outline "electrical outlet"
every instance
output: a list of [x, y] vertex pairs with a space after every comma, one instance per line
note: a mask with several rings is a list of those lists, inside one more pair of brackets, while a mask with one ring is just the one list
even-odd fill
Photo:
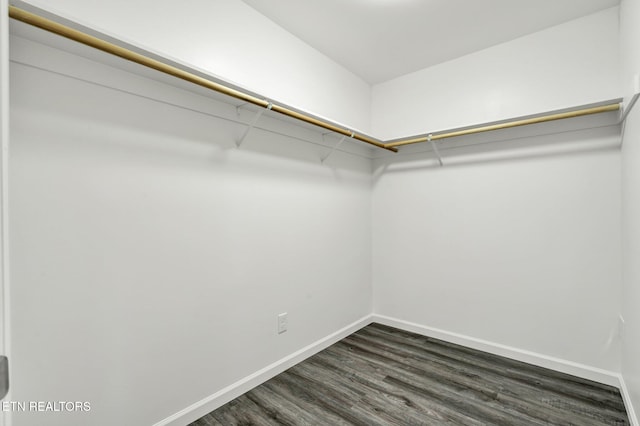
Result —
[[277, 317], [277, 326], [278, 334], [281, 334], [287, 331], [288, 325], [288, 320], [287, 315], [289, 315], [285, 312], [280, 314]]

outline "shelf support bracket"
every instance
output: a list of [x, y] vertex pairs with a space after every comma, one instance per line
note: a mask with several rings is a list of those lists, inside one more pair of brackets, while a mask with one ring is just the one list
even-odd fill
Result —
[[443, 162], [440, 154], [435, 143], [436, 142], [432, 140], [432, 134], [430, 134], [427, 136], [427, 140], [431, 145], [433, 150], [441, 167], [443, 166]]
[[640, 96], [640, 93], [635, 93], [631, 98], [627, 104], [623, 104], [619, 121], [619, 123], [623, 123], [626, 119], [628, 115], [631, 111]]
[[247, 128], [245, 130], [242, 135], [236, 142], [236, 146], [239, 148], [242, 144], [249, 133], [255, 126], [263, 114], [266, 110], [271, 110], [273, 106], [274, 105], [270, 102], [269, 102], [266, 108], [261, 110], [257, 112], [254, 118]]
[[[343, 135], [341, 139], [337, 142], [329, 152], [327, 155], [322, 158], [321, 159], [321, 164], [325, 164], [324, 163], [342, 143], [346, 140], [347, 136], [348, 135]], [[354, 138], [355, 134], [356, 133], [352, 132], [349, 138]]]

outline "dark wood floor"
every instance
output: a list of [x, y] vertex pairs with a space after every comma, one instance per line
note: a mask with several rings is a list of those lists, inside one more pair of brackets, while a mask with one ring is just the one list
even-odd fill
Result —
[[629, 421], [619, 391], [615, 388], [568, 375], [373, 323], [194, 422], [189, 426], [222, 425], [530, 425], [628, 425]]

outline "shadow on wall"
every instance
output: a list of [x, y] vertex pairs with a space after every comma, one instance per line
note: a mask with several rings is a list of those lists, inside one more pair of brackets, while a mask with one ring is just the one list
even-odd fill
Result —
[[[141, 87], [137, 93], [122, 89], [111, 83], [84, 80], [68, 75], [13, 62], [12, 66], [15, 76], [12, 89], [24, 93], [13, 105], [18, 111], [23, 106], [15, 103], [23, 100], [33, 114], [40, 114], [42, 136], [50, 140], [48, 131], [55, 131], [65, 122], [65, 135], [75, 134], [85, 149], [93, 145], [104, 144], [111, 147], [108, 151], [126, 162], [126, 155], [134, 154], [148, 163], [171, 161], [174, 166], [182, 162], [189, 163], [206, 161], [216, 167], [228, 167], [232, 171], [231, 158], [240, 157], [256, 170], [261, 169], [265, 176], [287, 175], [301, 173], [319, 179], [342, 180], [348, 172], [371, 174], [369, 151], [353, 147], [335, 150], [323, 165], [321, 161], [339, 140], [338, 136], [331, 134], [324, 135], [316, 130], [294, 125], [273, 117], [262, 116], [260, 126], [252, 129], [238, 148], [237, 143], [255, 114], [249, 109], [205, 98], [197, 94], [165, 85], [155, 86], [155, 93], [144, 93], [147, 88]], [[43, 79], [48, 83], [40, 90], [34, 90]]]

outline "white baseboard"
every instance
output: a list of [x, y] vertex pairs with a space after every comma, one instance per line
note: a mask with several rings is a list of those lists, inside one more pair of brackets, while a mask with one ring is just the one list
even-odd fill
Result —
[[640, 426], [640, 420], [636, 414], [629, 391], [622, 375], [618, 373], [589, 366], [533, 352], [523, 350], [483, 340], [422, 325], [386, 316], [374, 314], [370, 321], [426, 336], [440, 339], [452, 343], [502, 356], [546, 368], [617, 387], [620, 391], [630, 422], [631, 426]]
[[154, 426], [184, 426], [192, 422], [270, 379], [349, 335], [372, 322], [370, 314], [355, 322], [317, 341], [282, 359], [203, 399], [153, 425]]
[[315, 342], [284, 358], [221, 390], [205, 398], [153, 425], [154, 426], [184, 426], [243, 394], [273, 377], [373, 322], [457, 344], [565, 373], [613, 386], [620, 389], [632, 426], [640, 426], [633, 407], [628, 390], [621, 375], [617, 373], [541, 354], [507, 346], [394, 318], [376, 314], [368, 315], [328, 336]]
[[640, 426], [640, 420], [637, 416], [632, 401], [631, 396], [622, 375], [619, 375], [619, 388], [625, 405], [630, 422], [631, 426]]
[[583, 378], [612, 386], [618, 387], [620, 382], [618, 373], [541, 354], [520, 349], [451, 332], [381, 315], [374, 314], [371, 322], [375, 322], [418, 334], [443, 340], [449, 342], [498, 355]]

